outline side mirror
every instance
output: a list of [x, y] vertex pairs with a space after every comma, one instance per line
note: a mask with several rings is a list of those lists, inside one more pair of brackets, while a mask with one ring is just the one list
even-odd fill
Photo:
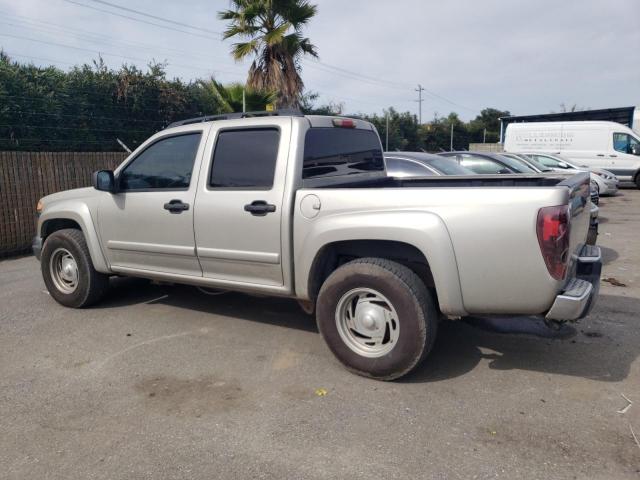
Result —
[[116, 190], [115, 185], [115, 180], [113, 171], [109, 170], [102, 170], [94, 172], [92, 180], [93, 187], [97, 190], [101, 191], [105, 191], [111, 193], [115, 193]]
[[635, 144], [631, 145], [631, 152], [633, 155], [640, 156], [640, 144]]
[[503, 168], [498, 171], [499, 174], [508, 174], [512, 173], [509, 169]]
[[557, 165], [559, 168], [566, 169], [570, 168], [569, 165], [564, 162], [561, 161], [557, 163]]

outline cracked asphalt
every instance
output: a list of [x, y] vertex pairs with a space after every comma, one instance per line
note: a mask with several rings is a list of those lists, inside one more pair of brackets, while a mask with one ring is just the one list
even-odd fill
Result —
[[326, 348], [311, 317], [304, 315], [294, 301], [235, 294], [208, 296], [191, 287], [155, 285], [135, 279], [114, 279], [109, 297], [94, 309], [70, 310], [55, 303], [45, 291], [36, 259], [29, 257], [0, 261], [0, 479], [236, 479], [240, 478], [295, 479], [441, 478], [640, 479], [640, 449], [631, 432], [640, 438], [640, 202], [640, 191], [625, 188], [618, 197], [601, 200], [601, 244], [605, 258], [603, 277], [617, 280], [602, 283], [601, 295], [591, 316], [575, 326], [576, 334], [560, 339], [493, 333], [459, 322], [443, 323], [434, 351], [416, 374], [396, 383], [384, 383], [354, 376], [342, 368]]

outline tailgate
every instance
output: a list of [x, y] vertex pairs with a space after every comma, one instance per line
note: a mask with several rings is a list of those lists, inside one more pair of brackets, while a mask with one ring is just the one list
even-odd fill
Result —
[[569, 193], [568, 203], [570, 207], [570, 235], [569, 252], [572, 254], [569, 263], [570, 272], [576, 259], [586, 241], [590, 224], [591, 211], [590, 188], [590, 178], [588, 172], [582, 172], [568, 178], [561, 182], [558, 186], [568, 187]]

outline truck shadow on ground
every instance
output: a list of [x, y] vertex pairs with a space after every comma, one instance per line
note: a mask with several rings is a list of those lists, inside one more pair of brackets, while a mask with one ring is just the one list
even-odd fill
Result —
[[415, 372], [401, 381], [413, 383], [439, 381], [460, 376], [470, 372], [482, 361], [489, 361], [489, 368], [499, 370], [519, 370], [580, 377], [593, 380], [612, 382], [621, 381], [628, 376], [632, 363], [640, 354], [640, 329], [635, 321], [633, 312], [640, 311], [640, 300], [634, 298], [608, 295], [600, 295], [598, 303], [589, 317], [574, 326], [576, 334], [570, 338], [560, 339], [549, 339], [523, 335], [503, 334], [484, 331], [460, 321], [443, 323], [433, 350], [422, 366]]
[[[634, 361], [640, 354], [640, 327], [635, 321], [633, 312], [640, 312], [640, 300], [623, 296], [601, 295], [590, 317], [575, 325], [575, 335], [563, 335], [561, 339], [543, 338], [525, 334], [505, 334], [484, 330], [461, 321], [446, 321], [441, 324], [433, 351], [415, 372], [399, 381], [417, 383], [441, 381], [471, 373], [481, 361], [489, 361], [489, 368], [499, 370], [519, 370], [580, 377], [599, 381], [616, 382], [626, 378]], [[255, 296], [231, 292], [218, 296], [209, 296], [192, 287], [155, 285], [143, 280], [129, 279], [114, 279], [111, 295], [95, 308], [116, 308], [145, 303], [158, 304], [246, 321], [255, 322], [310, 332], [318, 333], [314, 317], [304, 314], [295, 301], [289, 299]]]

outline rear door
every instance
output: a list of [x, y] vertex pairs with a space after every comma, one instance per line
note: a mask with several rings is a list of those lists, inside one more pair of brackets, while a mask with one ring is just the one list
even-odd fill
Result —
[[256, 119], [254, 126], [246, 127], [241, 121], [237, 127], [213, 127], [206, 150], [196, 203], [194, 221], [197, 251], [204, 277], [229, 282], [273, 286], [283, 286], [281, 223], [283, 212], [283, 198], [291, 132], [291, 117], [270, 117], [265, 119]]

